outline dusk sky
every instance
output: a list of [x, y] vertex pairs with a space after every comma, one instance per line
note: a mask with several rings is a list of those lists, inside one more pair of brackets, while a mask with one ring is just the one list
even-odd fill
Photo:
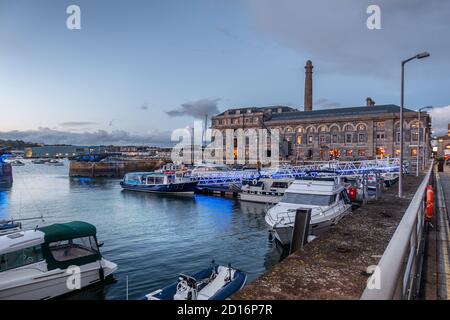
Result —
[[[231, 107], [285, 105], [303, 110], [304, 64], [310, 58], [314, 65], [314, 109], [365, 105], [365, 97], [371, 97], [379, 104], [400, 104], [400, 61], [423, 51], [430, 51], [431, 58], [409, 62], [406, 71], [406, 105], [412, 109], [433, 105], [433, 124], [436, 134], [443, 134], [450, 119], [450, 1], [392, 0], [305, 1], [297, 0], [153, 0], [145, 1], [65, 0], [0, 0], [0, 138], [14, 138], [43, 143], [100, 144], [151, 144], [167, 141], [173, 129], [192, 125], [195, 118], [203, 119], [205, 113], [213, 114]], [[81, 8], [81, 30], [66, 29], [66, 8], [73, 3]], [[366, 9], [372, 3], [381, 7], [382, 30], [368, 30]]]

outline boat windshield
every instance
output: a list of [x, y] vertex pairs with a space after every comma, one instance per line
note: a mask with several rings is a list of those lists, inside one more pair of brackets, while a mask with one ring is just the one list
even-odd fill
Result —
[[336, 195], [328, 195], [308, 194], [286, 192], [282, 198], [280, 202], [287, 203], [320, 206], [328, 206], [332, 204], [336, 200]]
[[98, 253], [98, 249], [97, 244], [94, 237], [90, 236], [91, 237], [74, 238], [76, 239], [66, 240], [51, 243], [49, 246], [51, 252], [53, 256], [56, 261], [66, 261], [96, 254]]

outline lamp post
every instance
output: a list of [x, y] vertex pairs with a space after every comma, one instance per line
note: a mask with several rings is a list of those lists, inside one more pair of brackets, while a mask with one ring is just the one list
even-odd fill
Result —
[[[420, 141], [421, 133], [421, 112], [424, 110], [433, 108], [432, 106], [429, 106], [421, 108], [418, 111], [418, 145], [417, 150], [416, 169], [416, 177], [420, 176], [419, 175], [419, 160], [421, 152], [420, 153], [421, 143], [421, 139]], [[423, 152], [423, 157], [424, 159], [425, 155]], [[425, 138], [425, 134], [424, 133], [424, 137]], [[425, 142], [425, 140], [424, 138], [424, 142]]]
[[401, 199], [403, 196], [403, 163], [404, 157], [403, 150], [404, 144], [403, 137], [404, 131], [403, 129], [404, 125], [403, 120], [404, 98], [404, 68], [406, 63], [415, 59], [421, 59], [429, 57], [431, 55], [427, 52], [423, 52], [403, 61], [401, 65], [401, 95], [400, 118], [400, 160], [398, 192], [398, 195]]

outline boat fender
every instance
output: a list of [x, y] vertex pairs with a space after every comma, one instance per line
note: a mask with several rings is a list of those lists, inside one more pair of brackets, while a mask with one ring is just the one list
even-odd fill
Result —
[[105, 278], [103, 266], [102, 268], [101, 263], [100, 261], [99, 275], [100, 281], [104, 281]]
[[430, 184], [427, 188], [426, 193], [426, 210], [425, 214], [427, 219], [429, 220], [432, 219], [434, 212], [434, 193], [433, 188]]

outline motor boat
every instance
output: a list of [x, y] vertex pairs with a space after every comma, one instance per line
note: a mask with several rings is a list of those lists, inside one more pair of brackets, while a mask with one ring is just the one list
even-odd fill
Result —
[[198, 181], [192, 181], [188, 178], [181, 175], [152, 172], [140, 172], [136, 173], [130, 173], [126, 174], [120, 184], [124, 190], [157, 193], [171, 194], [184, 195], [193, 195], [197, 185]]
[[10, 220], [11, 221], [3, 220], [1, 221], [0, 222], [0, 236], [8, 234], [17, 232], [21, 230], [22, 226], [23, 225], [19, 222], [17, 222]]
[[245, 201], [262, 203], [275, 204], [279, 202], [291, 183], [292, 183], [293, 179], [272, 179], [265, 178], [261, 179], [247, 180], [242, 181], [242, 184], [240, 196], [241, 201]]
[[247, 277], [243, 272], [231, 267], [230, 265], [226, 266], [217, 265], [213, 262], [210, 267], [192, 275], [179, 274], [178, 281], [162, 289], [160, 289], [146, 295], [142, 300], [225, 300], [238, 291], [245, 285]]
[[[38, 300], [58, 297], [100, 282], [111, 276], [117, 269], [117, 265], [103, 258], [100, 252], [96, 234], [96, 227], [86, 222], [75, 221], [70, 223], [55, 224], [34, 229], [15, 232], [0, 236], [0, 300]], [[79, 281], [74, 280], [75, 275], [79, 275]]]
[[303, 179], [294, 181], [285, 192], [279, 203], [268, 210], [265, 219], [276, 239], [283, 245], [289, 245], [291, 241], [297, 209], [311, 209], [311, 219], [310, 223], [309, 234], [316, 236], [333, 225], [337, 224], [343, 217], [351, 212], [352, 208], [352, 204], [347, 194], [347, 190], [334, 179]]

